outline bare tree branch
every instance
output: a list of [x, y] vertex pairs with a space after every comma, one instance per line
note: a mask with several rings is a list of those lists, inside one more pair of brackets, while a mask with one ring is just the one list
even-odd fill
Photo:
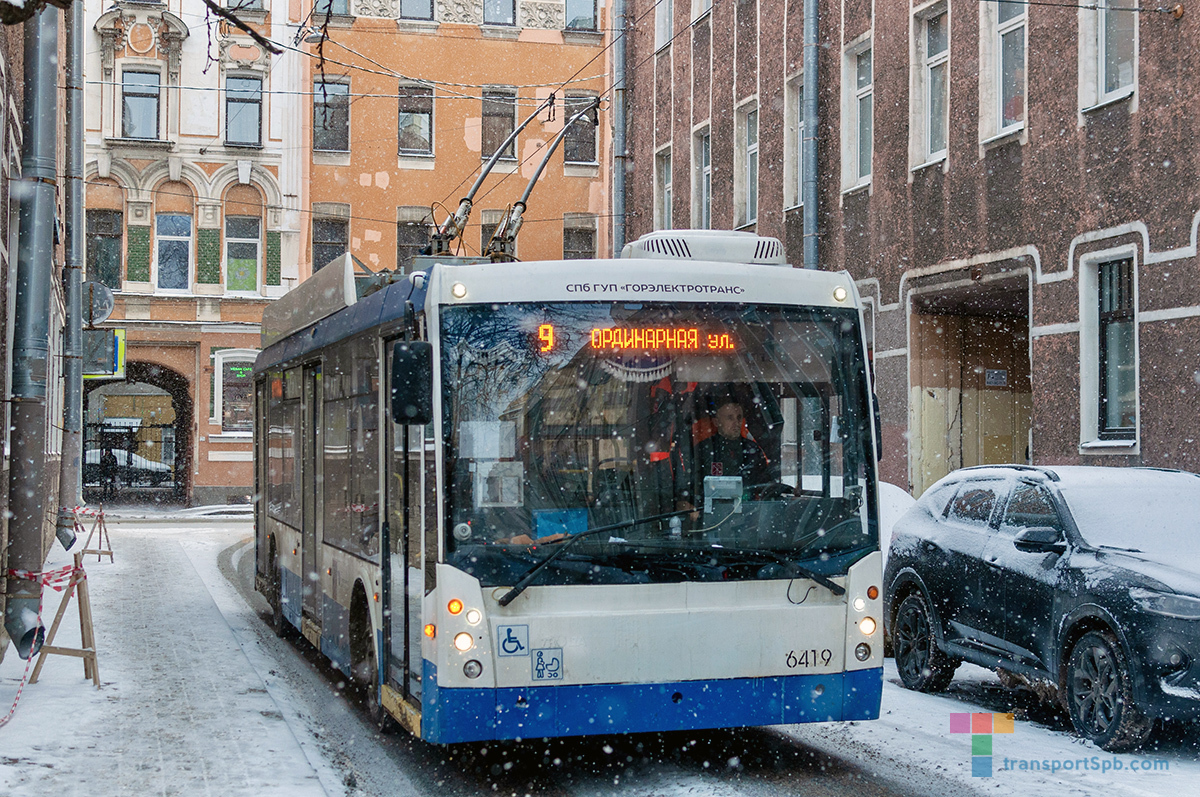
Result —
[[211, 12], [227, 21], [248, 35], [258, 44], [272, 54], [279, 55], [285, 51], [260, 34], [229, 10], [221, 7], [212, 0], [204, 0], [205, 5]]

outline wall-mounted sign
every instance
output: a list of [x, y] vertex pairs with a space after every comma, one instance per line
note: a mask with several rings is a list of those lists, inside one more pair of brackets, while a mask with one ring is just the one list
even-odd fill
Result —
[[83, 379], [107, 379], [124, 380], [126, 375], [126, 329], [83, 329]]
[[1008, 387], [1008, 371], [1005, 369], [985, 369], [985, 386], [990, 387]]

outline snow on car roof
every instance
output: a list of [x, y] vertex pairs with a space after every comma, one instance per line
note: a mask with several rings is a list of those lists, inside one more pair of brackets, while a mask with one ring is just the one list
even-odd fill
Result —
[[1082, 466], [1049, 466], [1044, 469], [1057, 476], [1061, 486], [1072, 488], [1107, 487], [1118, 484], [1125, 489], [1136, 489], [1140, 486], [1151, 486], [1162, 487], [1167, 485], [1169, 480], [1174, 480], [1180, 487], [1196, 485], [1200, 475], [1180, 470], [1135, 467]]

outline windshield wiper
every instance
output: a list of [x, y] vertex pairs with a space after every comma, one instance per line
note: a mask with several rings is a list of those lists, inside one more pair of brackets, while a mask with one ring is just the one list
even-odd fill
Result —
[[846, 589], [824, 575], [811, 570], [773, 551], [765, 549], [755, 549], [733, 548], [715, 544], [711, 548], [746, 555], [758, 555], [772, 560], [788, 569], [793, 576], [797, 575], [814, 581], [830, 590], [836, 596], [845, 595]]
[[602, 533], [634, 527], [646, 523], [689, 514], [692, 510], [682, 510], [640, 518], [587, 530], [574, 535], [558, 543], [559, 547], [549, 556], [535, 565], [519, 578], [515, 586], [499, 599], [499, 605], [506, 606], [522, 593], [545, 567], [561, 555], [572, 545], [579, 540]]
[[1097, 547], [1110, 550], [1114, 550], [1122, 552], [1137, 553], [1143, 553], [1142, 550], [1134, 548], [1099, 544]]

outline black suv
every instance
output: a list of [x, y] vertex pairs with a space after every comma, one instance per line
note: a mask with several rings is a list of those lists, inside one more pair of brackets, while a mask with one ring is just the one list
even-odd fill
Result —
[[1057, 694], [1078, 733], [1111, 752], [1135, 749], [1148, 737], [1156, 718], [1189, 719], [1200, 717], [1200, 476], [1187, 472], [1144, 468], [988, 466], [958, 470], [932, 486], [895, 525], [885, 573], [885, 621], [900, 676], [906, 688], [929, 692], [945, 690], [962, 660], [998, 670], [1006, 683], [1026, 682], [1042, 693]]

